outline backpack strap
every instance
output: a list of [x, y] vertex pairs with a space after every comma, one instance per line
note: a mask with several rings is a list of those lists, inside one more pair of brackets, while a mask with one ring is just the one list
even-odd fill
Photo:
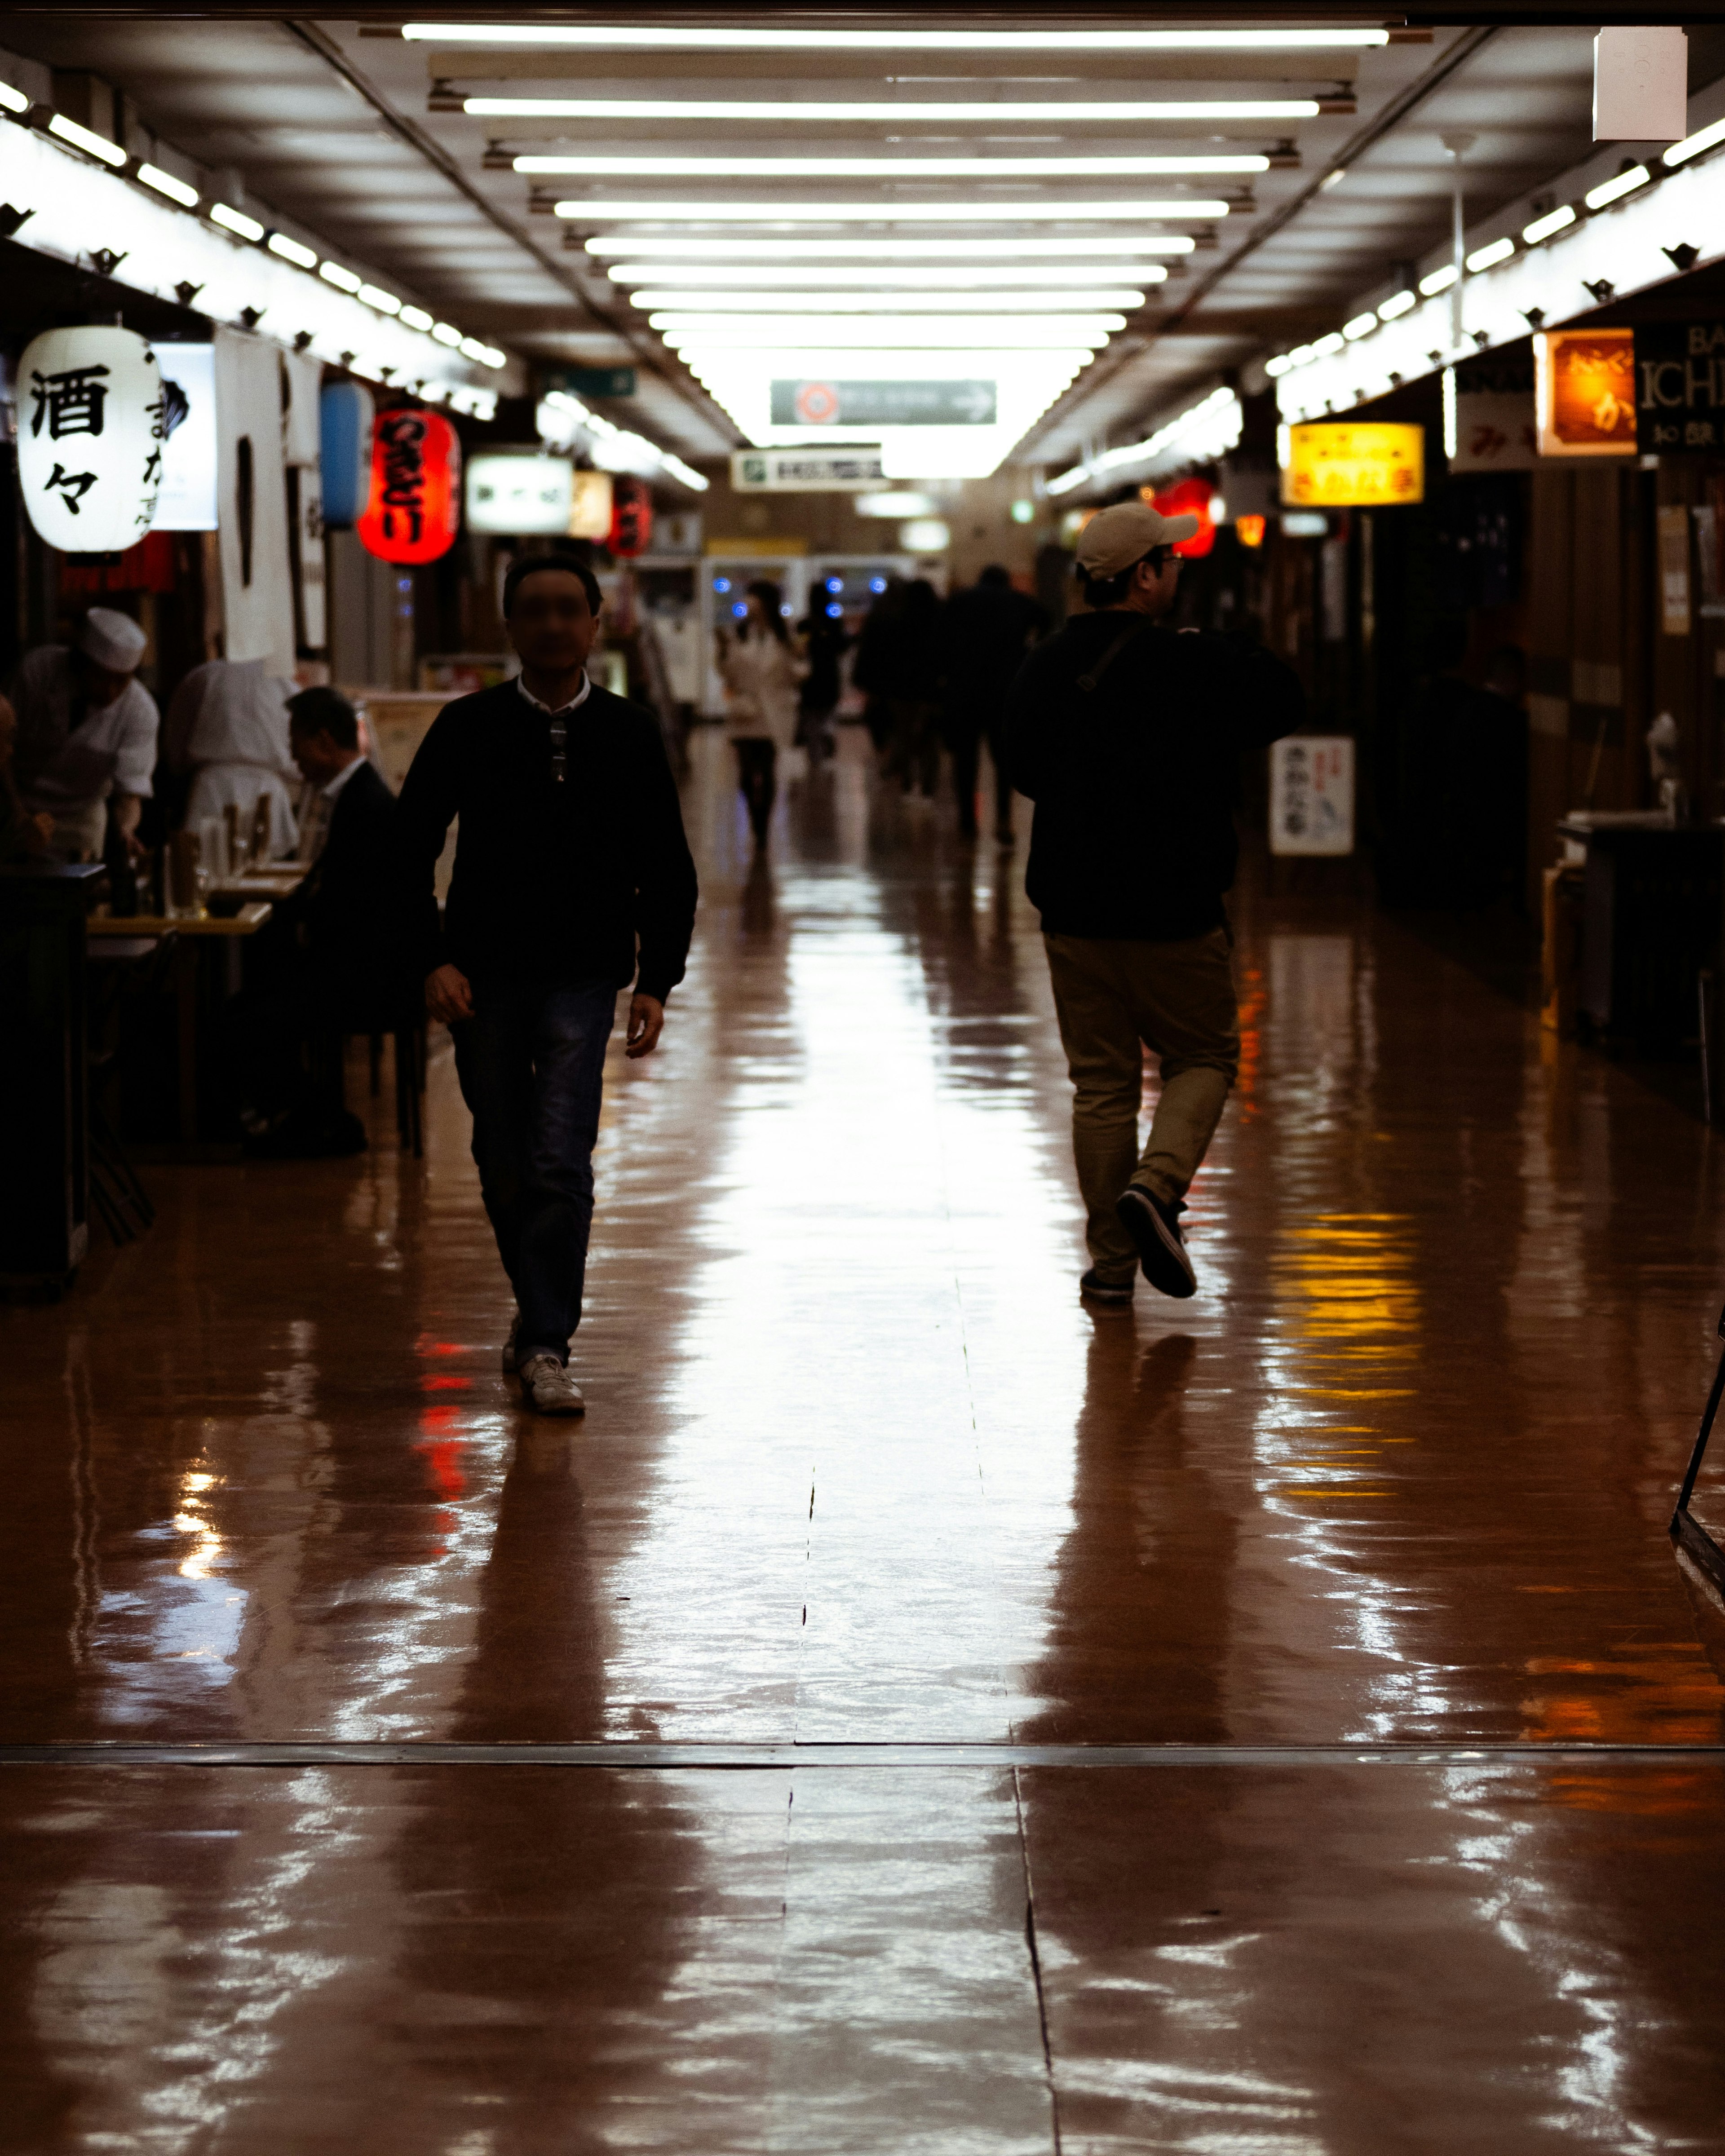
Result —
[[1105, 649], [1100, 659], [1088, 673], [1077, 677], [1076, 685], [1082, 693], [1091, 694], [1098, 688], [1105, 675], [1124, 649], [1153, 623], [1153, 616], [1142, 616], [1117, 636]]

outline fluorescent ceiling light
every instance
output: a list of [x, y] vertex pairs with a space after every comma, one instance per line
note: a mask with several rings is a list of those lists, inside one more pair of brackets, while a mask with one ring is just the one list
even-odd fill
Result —
[[239, 238], [254, 244], [264, 238], [265, 228], [260, 222], [223, 203], [215, 202], [209, 206], [208, 215], [213, 222]]
[[1572, 205], [1565, 204], [1534, 221], [1522, 231], [1523, 243], [1530, 246], [1538, 244], [1577, 222], [1577, 213]]
[[25, 113], [30, 109], [32, 100], [17, 90], [8, 82], [0, 80], [0, 109], [12, 113]]
[[1271, 378], [1274, 379], [1291, 370], [1294, 363], [1291, 355], [1281, 354], [1271, 357], [1265, 362], [1265, 371]]
[[1340, 332], [1332, 332], [1314, 341], [1312, 348], [1315, 357], [1326, 357], [1343, 348], [1345, 341]]
[[1608, 206], [1649, 181], [1652, 176], [1647, 167], [1637, 165], [1586, 192], [1584, 198], [1588, 209], [1596, 211]]
[[1465, 265], [1470, 273], [1479, 274], [1510, 258], [1515, 253], [1515, 244], [1513, 239], [1505, 236], [1467, 254]]
[[1256, 154], [1101, 157], [923, 157], [601, 155], [576, 154], [522, 154], [513, 159], [513, 169], [522, 175], [589, 175], [617, 177], [678, 177], [690, 179], [869, 178], [1119, 177], [1198, 174], [1258, 174], [1271, 169], [1268, 157]]
[[464, 100], [463, 111], [473, 116], [565, 118], [598, 121], [696, 121], [878, 124], [941, 122], [1009, 122], [1112, 121], [1133, 124], [1157, 121], [1303, 119], [1318, 116], [1321, 108], [1316, 100], [1069, 101], [821, 101], [782, 99], [741, 100], [658, 99], [631, 100], [475, 96]]
[[321, 279], [350, 295], [357, 295], [363, 280], [341, 265], [326, 259], [320, 266], [318, 274]]
[[461, 332], [453, 326], [444, 322], [435, 322], [430, 333], [436, 341], [451, 348], [459, 348], [463, 340]]
[[1663, 153], [1663, 162], [1667, 167], [1675, 167], [1725, 141], [1725, 119], [1722, 119], [1674, 144]]
[[672, 453], [660, 451], [660, 468], [695, 492], [706, 492], [711, 483], [707, 477], [693, 469]]
[[1314, 346], [1308, 343], [1292, 349], [1286, 356], [1289, 366], [1292, 367], [1297, 367], [1308, 362], [1314, 355]]
[[1227, 216], [1230, 205], [1220, 200], [1025, 201], [1019, 203], [822, 203], [662, 200], [571, 200], [558, 201], [553, 207], [557, 217], [593, 223], [643, 221], [698, 224], [704, 222], [778, 223], [809, 223], [988, 222], [1019, 223], [1032, 220], [1077, 222], [1172, 218], [1212, 220]]
[[1369, 310], [1353, 318], [1343, 326], [1342, 335], [1347, 341], [1353, 341], [1363, 337], [1378, 326], [1378, 317], [1376, 312]]
[[146, 162], [140, 165], [136, 177], [142, 182], [183, 208], [195, 208], [200, 199], [198, 190], [151, 163]]
[[1418, 297], [1412, 290], [1404, 290], [1381, 304], [1377, 311], [1380, 321], [1388, 322], [1397, 319], [1418, 305]]
[[[882, 263], [875, 267], [726, 266], [644, 262], [612, 266], [607, 274], [612, 281], [628, 284], [656, 277], [677, 285], [732, 289], [743, 280], [757, 289], [846, 288], [867, 290], [929, 289], [944, 293], [976, 288], [1084, 286], [1095, 284], [1100, 274], [1108, 274], [1150, 283], [1165, 282], [1168, 273], [1163, 264], [1084, 264], [1059, 266], [989, 264], [980, 265], [917, 266]], [[1137, 301], [1111, 300], [1105, 304], [1142, 304], [1142, 295]], [[668, 304], [671, 302], [637, 300], [637, 304]]]
[[749, 350], [774, 353], [813, 349], [826, 351], [930, 348], [1006, 350], [1060, 350], [1082, 346], [1087, 357], [1125, 325], [1120, 316], [1029, 320], [1015, 317], [836, 321], [829, 316], [778, 318], [768, 322], [750, 316], [668, 316], [651, 321], [673, 349]]
[[267, 244], [270, 251], [302, 269], [311, 270], [316, 266], [318, 257], [314, 250], [280, 231], [273, 231], [269, 234]]
[[365, 304], [386, 315], [396, 316], [400, 313], [403, 303], [398, 297], [370, 283], [361, 283], [356, 295]]
[[1446, 290], [1456, 281], [1458, 273], [1453, 264], [1447, 264], [1419, 280], [1419, 291], [1426, 297], [1435, 296]]
[[784, 292], [684, 290], [669, 288], [641, 290], [629, 294], [631, 305], [642, 309], [706, 309], [728, 312], [864, 314], [972, 312], [997, 314], [1007, 310], [1024, 313], [1140, 307], [1144, 304], [1144, 293], [1127, 288], [1048, 291], [904, 291], [890, 289], [863, 293], [792, 290]]
[[922, 516], [932, 515], [937, 505], [932, 495], [908, 490], [860, 494], [852, 500], [855, 513], [869, 517]]
[[49, 120], [48, 132], [116, 169], [127, 162], [127, 153], [113, 142], [56, 112]]
[[901, 236], [867, 240], [819, 235], [793, 239], [611, 235], [588, 239], [584, 251], [598, 257], [660, 255], [726, 261], [873, 259], [897, 262], [906, 259], [1011, 259], [1034, 256], [1106, 256], [1188, 254], [1197, 244], [1190, 235], [1076, 237], [1053, 234], [1007, 239], [963, 235], [934, 239]]
[[401, 308], [399, 320], [407, 326], [421, 332], [430, 331], [434, 326], [434, 318], [429, 312], [416, 305], [408, 305]]
[[1387, 45], [1389, 33], [1383, 28], [987, 30], [896, 28], [886, 30], [740, 27], [708, 28], [408, 22], [401, 34], [409, 41], [547, 47], [573, 45], [593, 49], [706, 50], [990, 51], [1001, 53], [1066, 51], [1111, 52], [1363, 49]]

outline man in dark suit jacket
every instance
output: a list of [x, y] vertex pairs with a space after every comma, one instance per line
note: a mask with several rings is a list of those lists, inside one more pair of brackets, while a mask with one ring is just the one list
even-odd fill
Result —
[[331, 1043], [344, 1033], [393, 1029], [406, 1008], [400, 969], [392, 955], [393, 855], [397, 799], [359, 747], [357, 717], [352, 706], [331, 689], [315, 686], [289, 700], [291, 752], [312, 790], [301, 850], [312, 862], [305, 881], [260, 937], [255, 980], [243, 1000], [244, 1123], [249, 1152], [263, 1156], [308, 1157], [362, 1151], [365, 1128], [341, 1103], [338, 1083], [319, 1085], [303, 1066], [305, 1046]]

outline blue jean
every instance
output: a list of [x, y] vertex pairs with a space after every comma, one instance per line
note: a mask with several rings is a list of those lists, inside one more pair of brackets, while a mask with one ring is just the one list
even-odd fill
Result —
[[483, 1201], [521, 1312], [516, 1359], [547, 1351], [566, 1363], [570, 1341], [578, 1324], [594, 1195], [592, 1155], [598, 1132], [604, 1055], [615, 1018], [616, 989], [608, 981], [588, 981], [557, 988], [528, 982], [473, 983], [474, 1018], [453, 1028], [459, 1085], [473, 1117], [472, 1152], [480, 1173]]

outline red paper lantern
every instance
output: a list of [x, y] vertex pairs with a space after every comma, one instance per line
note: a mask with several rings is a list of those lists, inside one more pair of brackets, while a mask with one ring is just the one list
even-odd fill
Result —
[[397, 564], [421, 564], [439, 559], [452, 546], [459, 526], [462, 461], [459, 441], [449, 421], [435, 413], [408, 406], [378, 413], [373, 426], [370, 488], [367, 506], [355, 526], [362, 546], [377, 557]]
[[607, 542], [609, 552], [620, 559], [644, 554], [650, 542], [652, 526], [652, 500], [648, 485], [638, 477], [620, 475], [614, 481], [612, 524]]
[[1175, 544], [1172, 550], [1176, 557], [1195, 559], [1209, 554], [1214, 543], [1215, 529], [1210, 506], [1215, 490], [1209, 480], [1194, 478], [1182, 480], [1161, 493], [1145, 488], [1141, 493], [1162, 516], [1171, 516], [1194, 514], [1199, 517], [1199, 529], [1191, 537]]

